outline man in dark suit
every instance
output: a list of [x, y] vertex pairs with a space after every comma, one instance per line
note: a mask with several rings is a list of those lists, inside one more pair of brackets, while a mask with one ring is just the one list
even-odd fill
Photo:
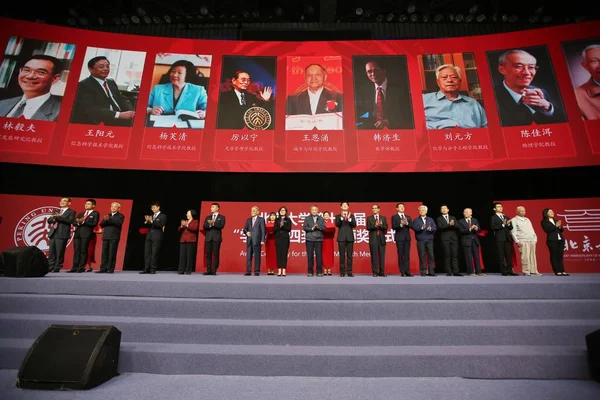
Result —
[[368, 60], [365, 65], [366, 75], [371, 83], [358, 87], [356, 94], [356, 124], [358, 129], [380, 129], [387, 127], [390, 129], [410, 129], [414, 128], [411, 103], [408, 88], [404, 88], [393, 81], [388, 80], [386, 68], [381, 60]]
[[102, 239], [102, 258], [100, 268], [101, 269], [95, 273], [114, 273], [116, 262], [117, 252], [120, 239], [123, 222], [125, 217], [120, 211], [121, 205], [117, 202], [111, 202], [111, 212], [103, 217], [100, 226], [103, 230]]
[[539, 69], [536, 58], [525, 50], [510, 50], [503, 53], [499, 58], [498, 70], [504, 77], [502, 84], [494, 87], [502, 127], [530, 125], [534, 122], [538, 124], [549, 124], [567, 122], [566, 117], [560, 102], [553, 104], [546, 90], [530, 85]]
[[373, 215], [367, 218], [367, 229], [369, 232], [369, 244], [371, 256], [371, 264], [373, 277], [385, 277], [385, 260], [386, 238], [388, 227], [386, 217], [379, 214], [380, 210], [379, 205], [375, 204], [372, 207]]
[[410, 271], [410, 258], [411, 238], [410, 231], [412, 223], [411, 217], [405, 214], [405, 205], [401, 203], [396, 204], [397, 214], [392, 216], [392, 228], [394, 231], [394, 239], [396, 244], [398, 257], [398, 265], [401, 276], [411, 277], [413, 276]]
[[442, 205], [440, 210], [442, 215], [438, 217], [436, 222], [437, 228], [440, 233], [440, 237], [442, 242], [444, 257], [444, 263], [445, 271], [448, 276], [464, 276], [459, 272], [458, 255], [458, 230], [457, 221], [454, 216], [449, 215], [449, 209], [446, 205]]
[[424, 205], [418, 206], [419, 216], [414, 219], [411, 226], [415, 232], [415, 236], [417, 243], [421, 276], [436, 276], [435, 269], [435, 264], [433, 247], [434, 237], [437, 227], [433, 219], [433, 218], [427, 216], [428, 207]]
[[337, 112], [343, 112], [343, 104], [342, 95], [324, 87], [327, 76], [325, 68], [319, 64], [311, 64], [305, 68], [305, 77], [307, 89], [297, 94], [289, 96], [287, 102], [287, 111], [286, 115], [313, 115]]
[[254, 257], [254, 276], [260, 276], [261, 254], [261, 247], [265, 244], [266, 236], [266, 226], [264, 218], [258, 215], [259, 213], [259, 207], [254, 205], [251, 209], [251, 217], [247, 219], [243, 232], [246, 236], [247, 252], [246, 271], [245, 276], [251, 276], [252, 266], [252, 260]]
[[[463, 249], [464, 256], [467, 272], [470, 276], [486, 276], [481, 272], [480, 257], [480, 241], [477, 232], [480, 231], [480, 226], [478, 220], [472, 217], [472, 209], [466, 207], [463, 212], [464, 218], [460, 219], [457, 224], [459, 230], [461, 245]], [[473, 264], [475, 264], [475, 271], [473, 268]]]
[[129, 100], [122, 96], [115, 82], [111, 79], [107, 79], [110, 73], [110, 63], [106, 57], [102, 56], [91, 58], [87, 65], [91, 75], [80, 82], [79, 84], [71, 118], [70, 123], [97, 125], [103, 123], [107, 126], [132, 126], [135, 113], [134, 108]]
[[56, 121], [59, 114], [62, 97], [50, 93], [52, 85], [60, 81], [61, 76], [63, 69], [63, 63], [58, 59], [54, 57], [40, 54], [31, 56], [19, 70], [18, 79], [19, 86], [23, 93], [23, 95], [6, 99], [0, 101], [0, 116], [15, 118], [23, 117], [30, 120], [52, 121]]
[[154, 215], [145, 215], [145, 224], [149, 226], [149, 228], [145, 242], [145, 269], [139, 273], [141, 274], [154, 274], [158, 268], [158, 258], [164, 235], [164, 231], [167, 221], [167, 216], [160, 211], [160, 204], [157, 202], [153, 202], [150, 207]]
[[222, 241], [222, 230], [225, 226], [226, 220], [225, 216], [219, 213], [220, 209], [220, 205], [217, 203], [211, 203], [211, 214], [206, 217], [204, 221], [203, 228], [205, 232], [205, 242], [204, 246], [205, 252], [205, 257], [206, 271], [202, 275], [216, 275], [220, 261], [220, 249]]
[[512, 236], [509, 231], [513, 229], [511, 221], [507, 216], [503, 214], [503, 207], [501, 203], [494, 203], [494, 210], [495, 214], [491, 217], [490, 226], [495, 238], [499, 268], [503, 276], [516, 276], [517, 274], [513, 272], [512, 257]]
[[86, 210], [78, 215], [73, 224], [76, 229], [74, 235], [74, 247], [73, 266], [68, 272], [72, 273], [76, 272], [80, 273], [84, 272], [85, 267], [88, 256], [88, 249], [92, 236], [96, 234], [94, 230], [98, 224], [99, 220], [99, 213], [93, 209], [96, 207], [96, 202], [93, 198], [86, 201], [84, 208]]
[[71, 205], [71, 198], [61, 198], [59, 203], [60, 209], [56, 210], [48, 220], [50, 228], [48, 235], [50, 240], [49, 247], [48, 261], [49, 265], [49, 270], [58, 274], [64, 263], [64, 255], [71, 233], [71, 226], [75, 219], [76, 212], [68, 207]]
[[[251, 86], [251, 78], [249, 73], [245, 71], [237, 71], [231, 78], [231, 89], [224, 91], [220, 94], [217, 122], [217, 129], [241, 129], [247, 126], [243, 116], [250, 107], [260, 107], [265, 108], [271, 115], [273, 119], [273, 112], [272, 87], [265, 87], [263, 90], [256, 93], [248, 91]], [[274, 125], [272, 122], [270, 128], [272, 129]]]
[[310, 209], [310, 215], [306, 216], [303, 222], [303, 229], [305, 233], [305, 238], [307, 253], [308, 269], [307, 267], [308, 276], [311, 277], [314, 275], [314, 271], [315, 257], [316, 259], [316, 268], [318, 277], [322, 277], [322, 248], [324, 237], [323, 233], [326, 228], [325, 222], [322, 216], [318, 214], [318, 207], [314, 204]]
[[354, 233], [354, 229], [357, 225], [355, 217], [349, 210], [349, 202], [342, 202], [340, 205], [342, 212], [335, 217], [335, 224], [338, 229], [337, 241], [339, 249], [340, 271], [340, 276], [343, 277], [347, 274], [350, 277], [354, 277], [352, 270], [353, 254], [353, 245], [355, 241]]

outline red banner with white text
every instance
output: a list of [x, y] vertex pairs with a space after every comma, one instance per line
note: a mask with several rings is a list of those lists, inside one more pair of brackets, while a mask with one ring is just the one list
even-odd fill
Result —
[[[501, 202], [504, 208], [504, 213], [511, 218], [517, 215], [516, 209], [520, 206], [525, 207], [525, 217], [530, 219], [537, 236], [536, 254], [538, 270], [543, 273], [553, 273], [550, 261], [549, 250], [546, 245], [546, 235], [541, 226], [543, 211], [548, 208], [554, 211], [556, 221], [560, 221], [564, 228], [563, 235], [565, 240], [564, 263], [566, 272], [593, 273], [600, 273], [600, 198], [583, 198], [579, 199], [554, 199], [517, 201], [513, 200]], [[517, 265], [515, 265], [515, 272], [521, 272], [520, 254], [515, 244], [514, 249], [517, 255]]]
[[600, 101], [599, 38], [595, 21], [492, 35], [439, 39], [295, 42], [263, 42], [183, 39], [99, 32], [0, 18], [0, 160], [4, 162], [123, 169], [253, 172], [428, 172], [549, 168], [600, 164]]

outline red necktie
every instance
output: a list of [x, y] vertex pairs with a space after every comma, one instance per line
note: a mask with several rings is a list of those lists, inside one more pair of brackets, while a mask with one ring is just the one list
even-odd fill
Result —
[[108, 97], [114, 109], [114, 111], [120, 111], [120, 107], [116, 103], [111, 96], [106, 80], [103, 81], [103, 86]]
[[86, 211], [84, 215], [84, 221], [86, 219], [89, 214], [89, 211]]
[[103, 86], [108, 97], [110, 98], [111, 96], [110, 97], [110, 92], [106, 81], [104, 81], [103, 84]]
[[379, 86], [377, 87], [376, 108], [376, 119], [379, 120], [383, 120], [384, 118], [384, 104], [383, 89]]

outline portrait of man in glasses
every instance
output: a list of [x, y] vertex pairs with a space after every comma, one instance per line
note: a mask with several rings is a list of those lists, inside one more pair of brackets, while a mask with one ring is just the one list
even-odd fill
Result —
[[24, 118], [30, 120], [55, 121], [59, 114], [62, 97], [50, 93], [52, 85], [60, 81], [63, 65], [61, 61], [54, 57], [46, 55], [33, 55], [27, 59], [23, 65], [18, 69], [18, 74], [17, 81], [23, 95], [0, 100], [0, 116], [12, 118]]
[[[501, 123], [503, 127], [516, 126], [526, 126], [534, 123], [541, 124], [549, 124], [566, 122], [565, 113], [559, 99], [553, 102], [546, 88], [531, 85], [540, 70], [536, 57], [523, 49], [513, 49], [503, 52], [498, 58], [498, 71], [502, 76], [502, 81], [494, 87]], [[546, 82], [551, 78], [556, 92], [558, 92], [549, 61], [543, 68], [549, 68], [546, 72]]]

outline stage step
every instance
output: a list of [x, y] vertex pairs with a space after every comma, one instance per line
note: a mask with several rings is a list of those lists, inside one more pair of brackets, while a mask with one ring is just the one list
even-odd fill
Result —
[[119, 296], [61, 295], [0, 294], [0, 313], [51, 314], [66, 315], [71, 314], [86, 315], [184, 318], [230, 319], [287, 320], [432, 320], [467, 319], [478, 320], [497, 319], [526, 320], [559, 319], [600, 319], [600, 300], [594, 299], [569, 300], [561, 299], [541, 300], [537, 299], [509, 300], [498, 299], [494, 300], [289, 300], [166, 298]]
[[304, 320], [226, 320], [179, 318], [161, 318], [72, 315], [17, 314], [0, 314], [0, 338], [37, 338], [49, 325], [115, 325], [122, 333], [122, 342], [161, 342], [168, 338], [169, 343], [228, 345], [329, 346], [423, 346], [514, 345], [531, 346], [566, 345], [585, 346], [585, 335], [600, 327], [600, 320], [410, 320], [326, 321]]
[[[456, 376], [481, 379], [590, 379], [586, 363], [586, 346], [358, 346], [272, 346], [180, 344], [168, 343], [138, 343], [122, 342], [119, 365], [119, 372], [140, 372], [166, 374], [194, 374], [262, 376], [378, 377], [451, 377]], [[0, 353], [4, 355], [0, 360], [0, 368], [17, 369], [34, 339], [0, 339]]]
[[404, 278], [397, 275], [391, 275], [385, 278], [360, 275], [353, 278], [335, 276], [329, 277], [307, 277], [303, 275], [291, 275], [286, 278], [266, 275], [245, 277], [238, 274], [220, 274], [216, 276], [204, 276], [200, 274], [182, 275], [166, 272], [149, 275], [140, 275], [135, 272], [126, 271], [113, 274], [50, 274], [42, 278], [0, 278], [0, 293], [20, 293], [135, 296], [177, 298], [206, 298], [297, 300], [421, 300], [437, 299], [460, 300], [509, 299], [600, 299], [600, 274], [579, 274], [566, 277], [547, 275], [536, 277], [489, 275], [484, 277], [449, 277], [445, 276]]

